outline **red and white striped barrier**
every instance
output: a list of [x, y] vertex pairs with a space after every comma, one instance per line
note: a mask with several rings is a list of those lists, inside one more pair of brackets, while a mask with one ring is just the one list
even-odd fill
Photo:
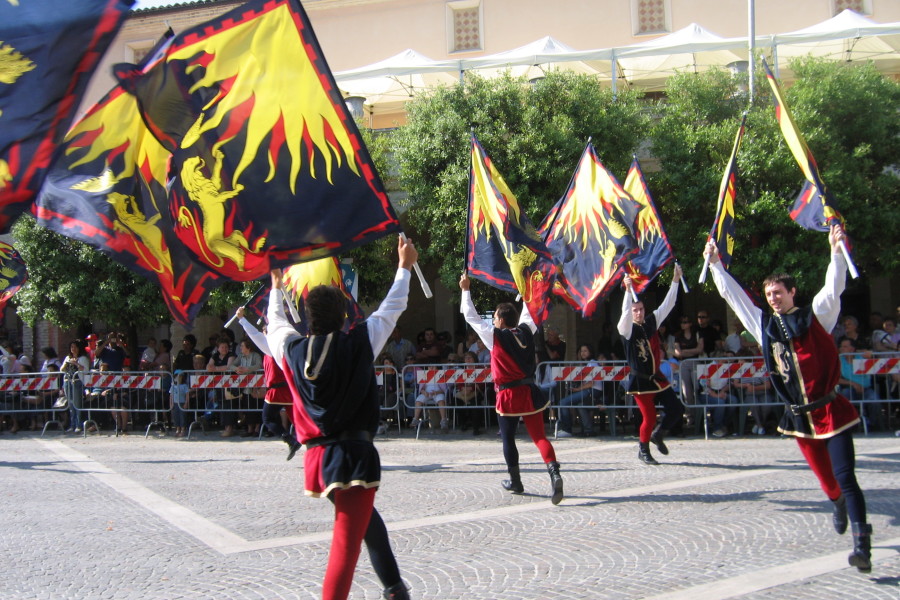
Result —
[[92, 388], [144, 389], [146, 390], [155, 389], [161, 389], [162, 381], [162, 375], [140, 373], [132, 374], [109, 373], [100, 372], [96, 373], [87, 373], [82, 376], [85, 386]]
[[490, 383], [492, 379], [490, 367], [471, 367], [467, 368], [458, 368], [438, 369], [420, 368], [416, 369], [416, 382], [421, 385], [430, 384], [457, 384]]
[[852, 360], [853, 373], [857, 375], [878, 375], [895, 374], [900, 373], [900, 357], [885, 357], [883, 358], [864, 358]]
[[59, 385], [60, 373], [54, 373], [46, 375], [31, 375], [19, 376], [13, 375], [0, 378], [0, 391], [9, 392], [55, 390], [59, 389]]
[[192, 374], [190, 377], [190, 385], [191, 389], [210, 388], [218, 389], [223, 388], [254, 388], [265, 387], [264, 378], [262, 373], [239, 374], [231, 373], [229, 374]]
[[570, 366], [558, 366], [552, 367], [551, 374], [553, 381], [559, 382], [588, 381], [621, 381], [625, 379], [630, 372], [630, 368], [626, 365], [595, 366], [577, 365]]
[[751, 361], [740, 361], [720, 363], [710, 363], [702, 364], [697, 366], [697, 375], [700, 380], [709, 378], [722, 379], [738, 379], [767, 377], [768, 373], [762, 360], [755, 360]]

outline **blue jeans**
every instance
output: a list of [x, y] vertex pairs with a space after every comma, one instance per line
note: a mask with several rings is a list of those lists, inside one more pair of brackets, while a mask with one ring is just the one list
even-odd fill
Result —
[[82, 428], [82, 411], [84, 399], [84, 390], [82, 381], [76, 377], [71, 378], [67, 377], [64, 381], [64, 392], [69, 404], [70, 422], [69, 429]]
[[711, 410], [713, 421], [712, 428], [714, 431], [725, 427], [725, 422], [729, 412], [728, 404], [737, 404], [736, 398], [729, 394], [722, 398], [703, 392], [700, 396], [700, 403], [704, 405], [716, 405]]
[[572, 407], [576, 407], [581, 418], [583, 431], [587, 435], [593, 433], [593, 418], [591, 412], [594, 407], [593, 397], [595, 389], [590, 388], [579, 391], [567, 396], [560, 401], [559, 428], [564, 431], [572, 434], [573, 419]]

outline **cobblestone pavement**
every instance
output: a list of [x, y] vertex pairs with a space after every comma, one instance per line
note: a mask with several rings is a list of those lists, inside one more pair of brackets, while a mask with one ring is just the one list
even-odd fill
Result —
[[[519, 435], [525, 495], [511, 496], [498, 485], [505, 474], [497, 436], [427, 435], [418, 441], [395, 433], [378, 441], [384, 467], [382, 487], [376, 498], [413, 598], [451, 600], [711, 598], [773, 599], [880, 598], [898, 600], [900, 591], [900, 437], [857, 436], [858, 473], [874, 529], [874, 569], [868, 576], [846, 566], [852, 539], [832, 532], [830, 507], [791, 439], [675, 439], [659, 467], [640, 465], [634, 438], [565, 439], [555, 442], [568, 496], [559, 507], [549, 503], [549, 477], [532, 443]], [[74, 437], [51, 433], [43, 437], [0, 434], [0, 461], [3, 576], [0, 580], [0, 599], [317, 599], [330, 543], [331, 504], [302, 496], [302, 457], [285, 463], [285, 445], [274, 441], [223, 440], [213, 435], [188, 441], [150, 435]], [[380, 599], [380, 586], [363, 552], [350, 597]]]

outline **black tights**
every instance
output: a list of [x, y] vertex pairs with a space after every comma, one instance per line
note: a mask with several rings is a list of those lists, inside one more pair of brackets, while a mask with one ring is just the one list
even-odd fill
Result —
[[797, 438], [798, 444], [809, 465], [817, 477], [823, 490], [831, 500], [835, 500], [842, 494], [846, 499], [848, 515], [851, 522], [866, 523], [866, 508], [864, 495], [855, 477], [855, 452], [851, 430], [848, 429], [832, 437], [824, 439], [815, 439]]

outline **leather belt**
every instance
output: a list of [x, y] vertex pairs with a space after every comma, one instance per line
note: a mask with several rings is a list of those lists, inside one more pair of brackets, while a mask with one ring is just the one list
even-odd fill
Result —
[[505, 383], [496, 385], [498, 391], [505, 390], [524, 385], [530, 385], [534, 383], [534, 378], [524, 378], [523, 379], [515, 380]]
[[325, 445], [333, 444], [342, 441], [361, 441], [372, 442], [372, 434], [366, 431], [346, 431], [336, 435], [311, 438], [305, 442], [307, 449]]
[[790, 404], [789, 406], [791, 411], [795, 416], [799, 416], [828, 405], [836, 398], [836, 394], [834, 391], [813, 402], [803, 405], [798, 405]]

